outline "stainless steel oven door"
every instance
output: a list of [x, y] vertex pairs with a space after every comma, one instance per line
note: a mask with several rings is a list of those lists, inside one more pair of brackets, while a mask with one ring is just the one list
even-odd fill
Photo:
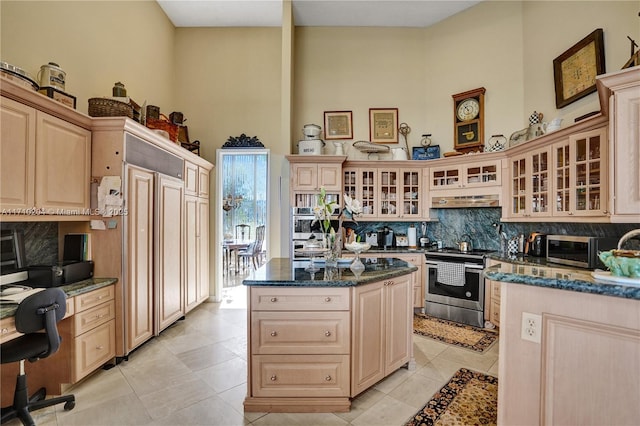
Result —
[[427, 272], [425, 298], [427, 302], [433, 302], [451, 306], [455, 306], [480, 311], [484, 310], [484, 279], [482, 275], [483, 266], [478, 264], [428, 261], [426, 262]]
[[318, 221], [316, 221], [314, 216], [302, 215], [293, 215], [292, 218], [292, 236], [293, 240], [308, 240], [313, 234], [317, 238], [321, 238], [321, 234], [320, 225]]

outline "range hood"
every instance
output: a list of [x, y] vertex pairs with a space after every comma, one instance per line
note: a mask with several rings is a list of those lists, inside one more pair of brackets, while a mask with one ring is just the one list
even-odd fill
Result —
[[500, 207], [499, 194], [493, 194], [491, 195], [480, 195], [458, 196], [450, 196], [432, 197], [432, 203], [431, 208], [459, 208], [482, 207]]

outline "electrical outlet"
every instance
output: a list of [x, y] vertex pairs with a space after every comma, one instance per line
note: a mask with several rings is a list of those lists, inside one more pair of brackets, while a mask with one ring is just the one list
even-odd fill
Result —
[[521, 335], [521, 339], [531, 341], [537, 343], [541, 343], [542, 319], [541, 315], [531, 313], [523, 312], [522, 314]]

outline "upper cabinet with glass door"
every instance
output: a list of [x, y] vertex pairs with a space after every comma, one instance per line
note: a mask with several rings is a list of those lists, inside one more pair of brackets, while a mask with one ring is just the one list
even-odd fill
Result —
[[[360, 201], [363, 208], [360, 220], [409, 220], [413, 219], [428, 220], [428, 215], [424, 211], [425, 194], [423, 182], [423, 175], [426, 169], [417, 167], [411, 168], [384, 167], [372, 168], [370, 162], [353, 161], [348, 163], [343, 170], [343, 183], [344, 193]], [[378, 162], [382, 167], [386, 164], [382, 162]], [[390, 162], [385, 165], [394, 164]], [[396, 166], [398, 162], [394, 162]]]
[[556, 167], [556, 175], [554, 192], [555, 198], [553, 208], [553, 216], [605, 216], [607, 212], [607, 140], [607, 127], [572, 135], [566, 141], [553, 144], [554, 163]]
[[501, 184], [501, 163], [499, 159], [487, 161], [470, 161], [469, 158], [465, 157], [462, 164], [458, 163], [449, 165], [430, 168], [430, 175], [429, 186], [431, 191], [458, 189], [470, 189], [490, 186], [499, 187]]
[[511, 168], [510, 173], [510, 210], [508, 215], [511, 217], [537, 217], [550, 215], [549, 204], [549, 200], [551, 188], [550, 161], [550, 147], [544, 147], [510, 159]]
[[582, 217], [597, 221], [608, 220], [607, 206], [608, 202], [607, 139], [607, 128], [603, 118], [599, 118], [593, 122], [579, 123], [576, 128], [585, 130], [572, 132], [568, 129], [547, 135], [530, 144], [531, 148], [517, 147], [509, 158], [510, 168], [508, 206], [504, 220], [552, 220], [567, 221]]

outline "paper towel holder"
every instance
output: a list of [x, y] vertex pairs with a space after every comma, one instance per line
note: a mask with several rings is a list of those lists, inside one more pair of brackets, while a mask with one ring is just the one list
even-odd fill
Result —
[[408, 229], [407, 233], [408, 241], [408, 247], [411, 249], [416, 249], [417, 247], [417, 232], [416, 227], [412, 224], [411, 224]]

